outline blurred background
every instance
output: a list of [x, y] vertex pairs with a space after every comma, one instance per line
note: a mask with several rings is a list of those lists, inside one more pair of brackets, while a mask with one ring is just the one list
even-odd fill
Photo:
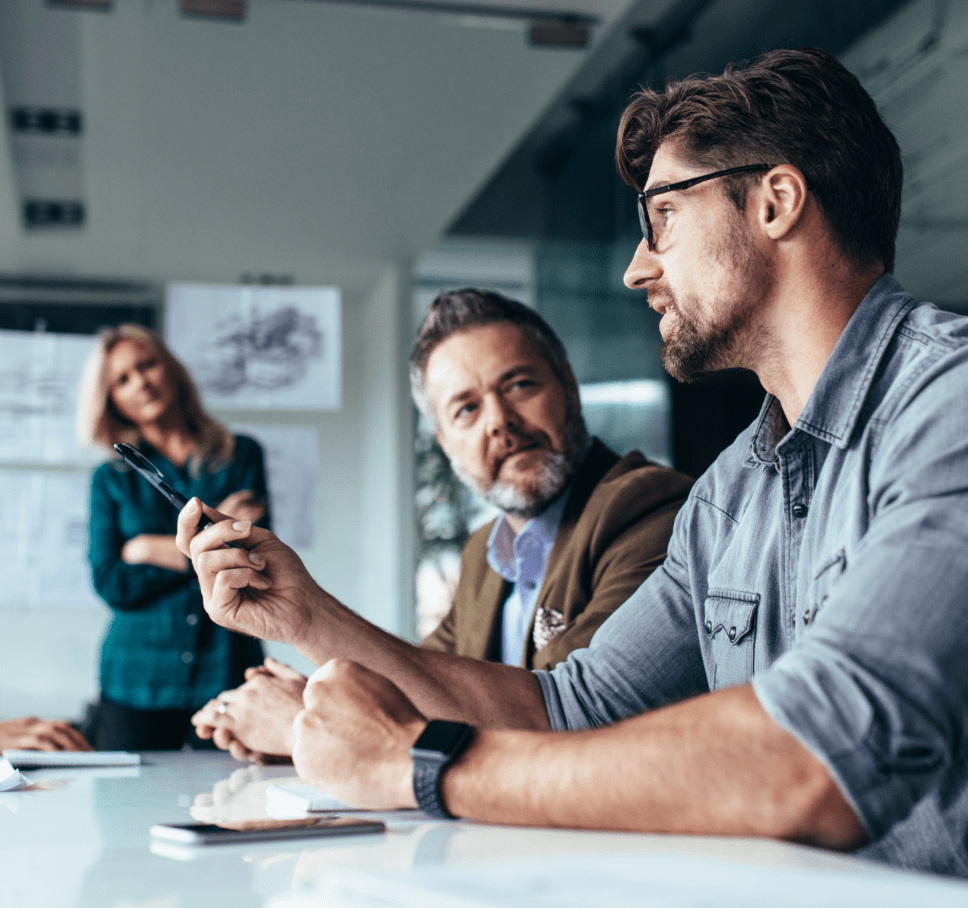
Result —
[[[614, 136], [621, 111], [636, 87], [726, 66], [780, 46], [817, 45], [838, 56], [867, 86], [902, 145], [907, 175], [896, 275], [914, 295], [967, 313], [968, 0], [257, 0], [4, 0], [0, 5], [0, 472], [0, 714], [78, 715], [97, 692], [96, 659], [108, 611], [90, 589], [86, 562], [87, 488], [98, 454], [78, 448], [70, 437], [80, 367], [98, 328], [132, 320], [160, 330], [192, 368], [216, 416], [260, 438], [268, 454], [275, 523], [322, 585], [376, 623], [416, 641], [446, 605], [465, 536], [489, 514], [456, 485], [430, 431], [410, 404], [406, 362], [417, 327], [436, 292], [466, 285], [497, 289], [536, 307], [561, 334], [577, 373], [591, 430], [623, 452], [635, 448], [697, 476], [755, 415], [763, 395], [751, 375], [730, 373], [690, 386], [675, 385], [662, 373], [655, 314], [620, 281], [639, 237], [633, 194], [614, 174]], [[264, 355], [249, 360], [248, 382], [204, 386], [207, 371], [225, 362], [225, 349], [198, 349], [199, 339], [241, 330]], [[325, 369], [310, 382], [296, 358], [272, 359], [272, 347], [325, 357]], [[299, 655], [275, 645], [271, 652], [309, 669]]]

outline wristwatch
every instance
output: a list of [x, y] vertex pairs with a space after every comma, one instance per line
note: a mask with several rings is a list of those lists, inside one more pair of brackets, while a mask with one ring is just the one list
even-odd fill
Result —
[[474, 728], [464, 723], [440, 720], [431, 720], [410, 750], [413, 763], [413, 788], [420, 808], [430, 816], [448, 819], [455, 818], [444, 806], [440, 789], [440, 782], [444, 769], [461, 756], [474, 738]]

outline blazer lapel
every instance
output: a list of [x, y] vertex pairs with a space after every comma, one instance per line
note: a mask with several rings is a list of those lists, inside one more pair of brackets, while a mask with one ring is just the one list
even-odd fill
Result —
[[475, 606], [468, 617], [469, 632], [467, 636], [470, 649], [462, 654], [481, 659], [500, 661], [501, 655], [501, 621], [504, 606], [513, 586], [489, 567], [484, 573]]

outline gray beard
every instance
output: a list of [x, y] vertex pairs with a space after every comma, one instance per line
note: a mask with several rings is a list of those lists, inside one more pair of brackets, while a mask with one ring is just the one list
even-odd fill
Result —
[[453, 459], [449, 460], [451, 468], [460, 481], [466, 486], [503, 512], [520, 518], [531, 519], [544, 511], [569, 485], [583, 462], [588, 444], [588, 436], [578, 401], [569, 399], [566, 405], [566, 422], [561, 451], [548, 452], [541, 467], [536, 486], [532, 492], [522, 492], [511, 483], [497, 480], [486, 490]]

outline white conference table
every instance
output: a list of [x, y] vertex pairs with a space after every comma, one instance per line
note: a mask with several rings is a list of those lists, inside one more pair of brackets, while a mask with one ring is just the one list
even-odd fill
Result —
[[145, 753], [139, 769], [24, 770], [33, 787], [0, 795], [0, 907], [5, 908], [187, 908], [198, 906], [293, 908], [352, 906], [410, 906], [418, 908], [621, 906], [733, 906], [867, 906], [968, 906], [968, 883], [892, 871], [853, 858], [809, 848], [768, 841], [511, 828], [463, 822], [428, 821], [418, 814], [381, 815], [388, 823], [387, 833], [343, 838], [189, 847], [159, 846], [148, 833], [156, 822], [223, 821], [266, 818], [266, 786], [297, 782], [292, 766], [249, 767], [217, 752]]

